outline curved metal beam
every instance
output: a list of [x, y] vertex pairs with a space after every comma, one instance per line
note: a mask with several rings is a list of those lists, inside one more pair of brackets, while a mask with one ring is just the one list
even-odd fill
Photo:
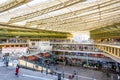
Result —
[[[104, 20], [100, 20], [100, 23], [99, 23], [99, 21], [96, 20], [94, 20], [87, 23], [87, 25], [84, 25], [84, 24], [78, 24], [77, 22], [76, 24], [73, 25], [66, 25], [66, 26], [65, 25], [57, 26], [57, 27], [56, 26], [48, 27], [44, 29], [49, 30], [49, 28], [51, 29], [52, 28], [54, 30], [55, 29], [56, 30], [57, 29], [57, 30], [62, 30], [62, 31], [65, 31], [65, 30], [69, 32], [71, 30], [71, 31], [85, 31], [85, 30], [92, 30], [98, 27], [103, 27], [106, 26], [110, 24], [111, 25], [111, 24], [114, 24], [116, 22], [116, 23], [119, 23], [120, 22], [120, 17], [119, 16], [116, 16], [114, 18], [111, 18], [111, 17], [106, 19], [106, 18]], [[44, 28], [45, 26], [44, 27], [39, 26], [39, 29]], [[89, 27], [85, 27], [89, 25]], [[117, 18], [119, 18], [119, 20]], [[100, 24], [102, 24], [101, 26]], [[113, 21], [115, 21], [113, 22]], [[112, 22], [111, 21], [112, 21]], [[69, 30], [69, 31], [68, 30]]]
[[11, 20], [7, 23], [13, 23], [18, 22], [29, 19], [39, 16], [40, 16], [47, 13], [61, 9], [72, 5], [76, 4], [80, 2], [84, 1], [86, 0], [71, 0], [67, 1], [63, 3], [58, 4], [54, 6], [46, 8], [46, 9], [36, 11], [36, 12], [31, 13], [20, 16], [9, 19]]
[[49, 22], [53, 21], [51, 22], [56, 21], [60, 21], [60, 19], [64, 19], [69, 17], [78, 15], [82, 13], [88, 12], [92, 10], [94, 10], [105, 7], [116, 3], [120, 2], [119, 0], [114, 0], [116, 1], [109, 1], [103, 2], [99, 4], [100, 7], [98, 8], [98, 3], [96, 6], [96, 4], [83, 9], [72, 12], [60, 15], [53, 17], [48, 18], [39, 20], [29, 22], [25, 25], [29, 26], [31, 24], [39, 24], [43, 22], [43, 23], [45, 22]]
[[27, 0], [9, 0], [11, 1], [7, 2], [1, 6], [0, 7], [0, 13], [8, 10], [21, 5], [29, 1]]
[[[112, 7], [114, 8], [104, 10], [99, 12], [94, 12], [94, 13], [81, 16], [68, 19], [60, 21], [54, 22], [48, 22], [43, 24], [39, 24], [39, 25], [48, 26], [46, 25], [53, 26], [61, 25], [64, 24], [62, 25], [66, 24], [70, 24], [78, 22], [80, 23], [84, 23], [84, 21], [90, 21], [92, 19], [96, 20], [96, 18], [101, 18], [105, 16], [107, 19], [106, 13], [111, 13], [112, 12], [113, 13], [115, 11], [120, 10], [120, 6], [116, 7]], [[103, 14], [99, 15], [100, 12], [101, 12]], [[115, 15], [114, 13], [113, 15]], [[117, 13], [116, 14], [117, 16]], [[108, 14], [108, 16], [109, 16], [109, 15]], [[86, 20], [86, 18], [87, 18], [87, 19]]]

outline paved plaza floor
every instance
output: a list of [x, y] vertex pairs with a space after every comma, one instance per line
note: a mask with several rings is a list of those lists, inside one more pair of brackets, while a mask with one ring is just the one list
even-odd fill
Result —
[[66, 74], [65, 77], [67, 78], [69, 76], [67, 74], [74, 74], [74, 71], [77, 71], [78, 75], [78, 80], [117, 80], [117, 75], [112, 73], [111, 74], [110, 72], [108, 77], [106, 71], [104, 72], [96, 70], [90, 69], [86, 69], [79, 67], [68, 66], [58, 65], [57, 67], [58, 71], [63, 72], [67, 73]]
[[[15, 74], [15, 67], [10, 66], [8, 67], [0, 66], [0, 80], [58, 80], [56, 75], [49, 75], [51, 74], [46, 75], [46, 73], [43, 73], [35, 71], [22, 68], [20, 68], [20, 72], [18, 78]], [[74, 74], [74, 71], [77, 71], [78, 73], [78, 80], [117, 80], [116, 75], [111, 73], [109, 77], [108, 78], [105, 72], [98, 71], [96, 70], [84, 69], [79, 67], [65, 66], [59, 65], [57, 66], [55, 66], [55, 68], [57, 67], [57, 71], [55, 72], [59, 72], [63, 73], [64, 71], [64, 78], [68, 78], [68, 76]], [[72, 80], [76, 80], [77, 77], [76, 77]], [[63, 79], [61, 80], [65, 80], [67, 79]]]
[[48, 74], [47, 76], [45, 73], [43, 73], [31, 70], [20, 68], [19, 76], [16, 76], [15, 73], [15, 67], [0, 67], [0, 80], [57, 80], [57, 77], [53, 75]]

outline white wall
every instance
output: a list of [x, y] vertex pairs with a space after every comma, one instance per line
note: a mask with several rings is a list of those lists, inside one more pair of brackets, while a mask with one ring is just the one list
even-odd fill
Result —
[[[40, 51], [44, 51], [42, 52], [47, 51], [51, 51], [52, 50], [52, 46], [51, 46], [49, 41], [30, 41], [29, 44], [29, 48], [36, 48], [36, 50]], [[31, 44], [34, 43], [34, 45]]]
[[3, 46], [2, 50], [2, 54], [9, 53], [26, 53], [28, 49], [28, 47], [10, 47], [4, 48]]
[[22, 55], [26, 54], [28, 50], [28, 47], [9, 47], [5, 48], [2, 48], [2, 56], [6, 54], [6, 53], [10, 53], [8, 54], [13, 58], [17, 58], [21, 56]]
[[39, 42], [39, 50], [44, 51], [42, 52], [47, 51], [52, 51], [52, 46], [50, 46], [50, 42], [48, 41], [44, 41], [46, 42]]

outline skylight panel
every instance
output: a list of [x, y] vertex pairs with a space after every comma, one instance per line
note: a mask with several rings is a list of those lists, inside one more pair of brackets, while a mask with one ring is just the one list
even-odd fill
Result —
[[36, 5], [41, 4], [46, 2], [55, 1], [53, 0], [34, 0], [30, 2], [29, 1], [28, 5]]
[[0, 0], [0, 4], [2, 4], [10, 0]]

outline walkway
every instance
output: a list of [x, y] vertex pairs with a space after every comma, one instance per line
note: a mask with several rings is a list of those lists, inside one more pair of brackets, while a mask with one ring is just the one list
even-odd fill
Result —
[[[15, 76], [15, 67], [4, 67], [0, 66], [0, 80], [57, 80], [57, 76], [48, 74], [47, 76], [45, 73], [43, 73], [31, 70], [20, 68], [20, 70], [19, 77]], [[74, 74], [74, 70], [75, 70], [77, 71], [79, 76], [78, 79], [79, 80], [117, 80], [116, 77], [116, 75], [115, 74], [111, 74], [109, 75], [111, 76], [107, 77], [106, 73], [104, 73], [100, 71], [93, 70], [87, 69], [83, 69], [79, 67], [75, 67], [67, 66], [58, 65], [57, 68], [58, 69], [57, 72], [63, 72], [64, 70], [64, 77], [67, 78], [68, 78], [69, 75]], [[63, 79], [61, 80], [65, 80], [67, 79]], [[2, 64], [1, 62], [0, 64]]]
[[56, 71], [61, 71], [61, 72], [65, 71], [63, 72], [68, 73], [64, 76], [68, 78], [68, 74], [74, 74], [74, 71], [77, 71], [79, 76], [78, 80], [117, 80], [117, 78], [116, 74], [114, 74], [110, 73], [108, 78], [106, 72], [102, 72], [97, 70], [94, 70], [90, 69], [92, 70], [88, 69], [84, 69], [80, 67], [67, 66], [59, 65], [57, 67], [58, 70]]
[[0, 80], [57, 80], [57, 77], [49, 74], [47, 75], [44, 73], [39, 72], [26, 69], [20, 68], [20, 72], [18, 78], [15, 74], [15, 67], [0, 67]]

